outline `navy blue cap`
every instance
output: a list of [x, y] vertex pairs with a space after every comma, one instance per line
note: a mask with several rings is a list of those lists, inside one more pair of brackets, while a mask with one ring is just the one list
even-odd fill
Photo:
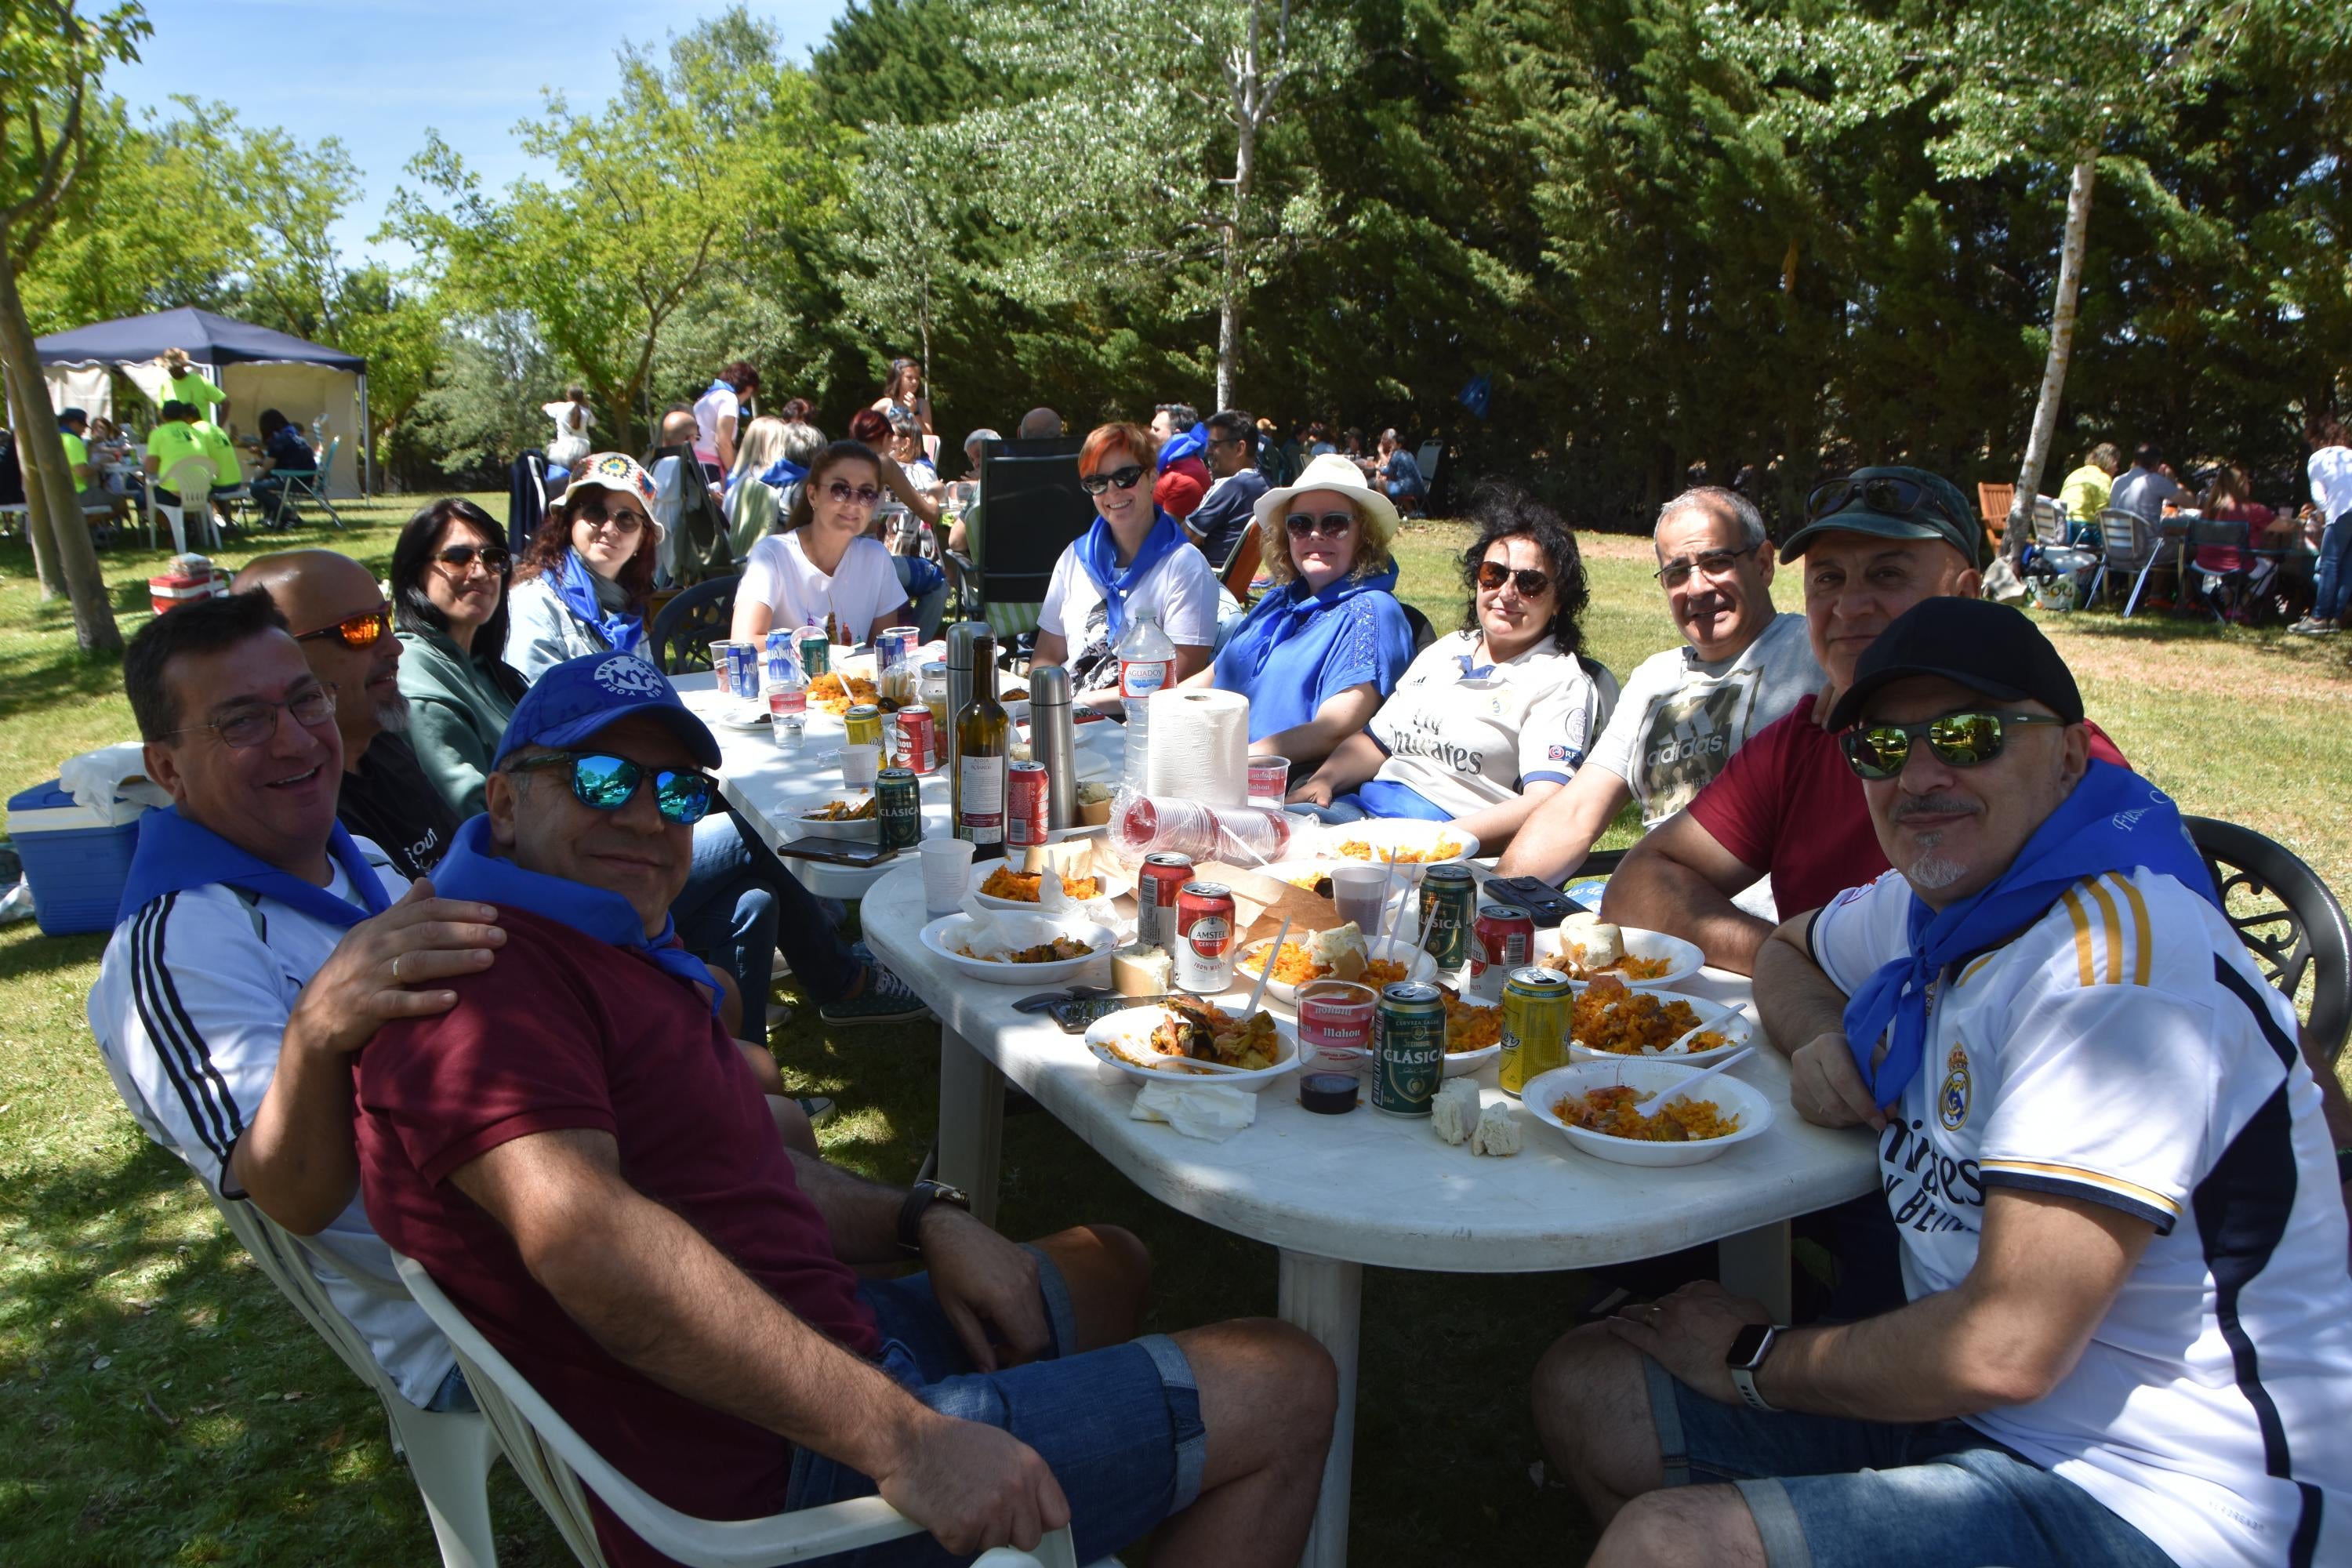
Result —
[[58, 420], [60, 428], [74, 422], [89, 423], [89, 416], [86, 410], [78, 406], [70, 406], [58, 410]]
[[719, 766], [721, 750], [707, 725], [685, 706], [667, 677], [652, 663], [635, 653], [605, 652], [568, 660], [546, 669], [518, 704], [499, 743], [494, 767], [528, 745], [569, 750], [631, 714], [646, 713], [660, 719], [706, 768]]
[[1857, 723], [1869, 699], [1886, 685], [1915, 677], [1941, 678], [2001, 701], [2038, 701], [2069, 725], [2084, 721], [2084, 708], [2078, 687], [2062, 657], [2033, 620], [2016, 609], [1987, 600], [1938, 595], [1921, 601], [1887, 626], [1858, 659], [1854, 682], [1841, 697], [1829, 717], [1830, 729], [1842, 731]]

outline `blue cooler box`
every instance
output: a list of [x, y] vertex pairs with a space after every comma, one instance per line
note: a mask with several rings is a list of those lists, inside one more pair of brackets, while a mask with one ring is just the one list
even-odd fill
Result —
[[40, 930], [50, 936], [111, 931], [135, 849], [142, 807], [133, 807], [130, 820], [107, 825], [93, 812], [81, 806], [53, 779], [11, 797], [7, 804], [6, 830], [22, 860]]

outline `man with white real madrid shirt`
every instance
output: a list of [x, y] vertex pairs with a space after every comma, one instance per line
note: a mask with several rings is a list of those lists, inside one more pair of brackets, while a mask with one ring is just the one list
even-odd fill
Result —
[[1677, 495], [1662, 508], [1654, 530], [1658, 580], [1685, 645], [1658, 653], [1636, 667], [1588, 760], [1565, 787], [1536, 808], [1501, 858], [1502, 872], [1558, 882], [1575, 872], [1627, 800], [1639, 802], [1644, 831], [1674, 816], [1720, 772], [1740, 744], [1819, 689], [1822, 679], [1801, 614], [1775, 614], [1770, 592], [1775, 563], [1762, 516], [1749, 499], [1726, 488], [1699, 487]]
[[2210, 878], [2168, 798], [2130, 771], [2091, 759], [2075, 682], [2024, 616], [1979, 600], [1926, 600], [1884, 631], [1831, 716], [1894, 871], [1779, 928], [1759, 958], [1755, 995], [1772, 1038], [1793, 1050], [1792, 1104], [1809, 1121], [1874, 1128], [1884, 1192], [1901, 1237], [1907, 1305], [1852, 1324], [1775, 1330], [1757, 1305], [1702, 1284], [1556, 1343], [1537, 1375], [1537, 1413], [1550, 1454], [1609, 1523], [1595, 1563], [2244, 1565], [2352, 1562], [2352, 1278], [2346, 1270], [2347, 1222], [2315, 1082], [2295, 1047], [2293, 1008], [2262, 979], [2217, 907]]
[[[310, 1237], [317, 1276], [404, 1395], [423, 1408], [470, 1407], [447, 1344], [404, 1293], [357, 1199], [351, 1056], [386, 1020], [446, 1012], [455, 992], [407, 989], [487, 969], [505, 936], [490, 906], [434, 899], [426, 884], [405, 885], [376, 846], [352, 837], [335, 820], [342, 757], [333, 694], [312, 671], [266, 591], [201, 601], [155, 618], [132, 639], [123, 664], [126, 689], [144, 741], [146, 772], [176, 803], [144, 816], [119, 921], [88, 1004], [89, 1019], [117, 1089], [147, 1135], [180, 1155], [219, 1197], [251, 1202], [289, 1230]], [[383, 1281], [372, 1290], [349, 1274]]]

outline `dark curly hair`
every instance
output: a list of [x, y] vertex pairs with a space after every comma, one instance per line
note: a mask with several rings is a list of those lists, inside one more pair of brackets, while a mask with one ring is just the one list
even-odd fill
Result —
[[[392, 558], [390, 577], [395, 620], [400, 629], [415, 634], [448, 632], [446, 615], [432, 602], [425, 584], [436, 552], [448, 531], [458, 526], [473, 531], [480, 543], [504, 549], [504, 531], [480, 507], [462, 498], [449, 497], [426, 505], [413, 515], [397, 538]], [[501, 573], [499, 605], [475, 634], [469, 652], [517, 700], [526, 685], [502, 660], [510, 622], [508, 591], [512, 586], [512, 562]]]
[[[576, 462], [572, 471], [574, 485], [560, 499], [550, 503], [541, 524], [532, 535], [521, 558], [513, 563], [512, 584], [561, 574], [564, 557], [572, 551], [572, 515], [593, 494], [601, 498], [607, 492], [600, 486], [581, 486], [577, 483], [596, 454]], [[656, 526], [640, 531], [639, 545], [621, 569], [616, 580], [625, 596], [625, 610], [630, 615], [642, 616], [654, 588], [656, 552]]]
[[1578, 544], [1568, 524], [1557, 512], [1516, 486], [1490, 481], [1475, 492], [1465, 519], [1478, 524], [1478, 536], [1462, 556], [1463, 578], [1467, 593], [1463, 630], [1478, 631], [1476, 579], [1479, 567], [1495, 543], [1514, 538], [1528, 538], [1544, 553], [1557, 601], [1548, 631], [1559, 653], [1574, 655], [1581, 649], [1580, 618], [1590, 601], [1590, 591]]

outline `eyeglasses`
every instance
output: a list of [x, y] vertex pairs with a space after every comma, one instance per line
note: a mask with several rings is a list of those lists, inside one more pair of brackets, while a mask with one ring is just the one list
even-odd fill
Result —
[[1143, 477], [1145, 470], [1141, 465], [1131, 464], [1108, 472], [1082, 476], [1080, 483], [1085, 491], [1091, 496], [1098, 496], [1114, 487], [1123, 489], [1132, 489]]
[[560, 753], [528, 759], [508, 764], [510, 771], [533, 771], [569, 768], [573, 795], [583, 804], [600, 811], [616, 812], [625, 807], [649, 776], [653, 782], [657, 812], [667, 822], [692, 826], [707, 815], [711, 805], [712, 781], [707, 774], [692, 770], [651, 770], [625, 759], [602, 753]]
[[1476, 570], [1475, 580], [1479, 588], [1487, 591], [1497, 591], [1508, 581], [1513, 583], [1521, 597], [1530, 599], [1540, 598], [1552, 586], [1552, 579], [1547, 573], [1531, 569], [1511, 569], [1501, 563], [1490, 560], [1480, 563]]
[[234, 749], [248, 749], [263, 745], [275, 737], [278, 725], [278, 711], [283, 709], [300, 726], [311, 728], [332, 722], [336, 707], [333, 690], [322, 685], [310, 687], [282, 701], [257, 701], [236, 708], [226, 715], [205, 723], [172, 731], [170, 734], [184, 734], [205, 729], [215, 731], [225, 745]]
[[355, 650], [372, 647], [392, 633], [392, 609], [388, 602], [373, 610], [351, 616], [331, 626], [298, 635], [295, 640], [299, 642], [339, 636], [343, 646]]
[[845, 481], [835, 480], [828, 487], [828, 493], [836, 504], [856, 504], [866, 507], [871, 507], [878, 503], [882, 491], [875, 486], [852, 487]]
[[1285, 528], [1292, 539], [1302, 539], [1312, 536], [1336, 539], [1345, 537], [1357, 520], [1354, 513], [1347, 511], [1333, 511], [1315, 517], [1305, 514], [1290, 514], [1285, 518]]
[[1958, 514], [1944, 496], [1915, 481], [1888, 476], [1859, 479], [1847, 479], [1830, 481], [1816, 488], [1807, 498], [1807, 526], [1860, 504], [1859, 509], [1888, 517], [1906, 518], [1931, 514], [1957, 526], [1965, 536], [1977, 525], [1974, 520]]
[[511, 557], [507, 550], [501, 547], [458, 544], [446, 547], [436, 553], [436, 559], [462, 575], [478, 559], [487, 572], [503, 575], [509, 565]]
[[608, 527], [614, 532], [625, 536], [637, 531], [647, 524], [649, 520], [645, 513], [632, 510], [617, 510], [610, 511], [588, 504], [573, 513], [573, 521], [589, 525], [592, 529]]
[[1850, 730], [1840, 736], [1840, 744], [1853, 771], [1864, 780], [1879, 781], [1901, 774], [1916, 740], [1924, 737], [1933, 755], [1948, 765], [1958, 768], [1975, 767], [1993, 761], [2003, 751], [2008, 725], [2065, 725], [2065, 721], [2053, 716], [2020, 713], [1960, 712], [1911, 724], [1881, 724]]
[[1738, 550], [1721, 550], [1703, 552], [1691, 558], [1673, 561], [1654, 571], [1654, 578], [1668, 588], [1680, 587], [1695, 572], [1712, 581], [1728, 575], [1741, 558], [1760, 549], [1761, 545]]

